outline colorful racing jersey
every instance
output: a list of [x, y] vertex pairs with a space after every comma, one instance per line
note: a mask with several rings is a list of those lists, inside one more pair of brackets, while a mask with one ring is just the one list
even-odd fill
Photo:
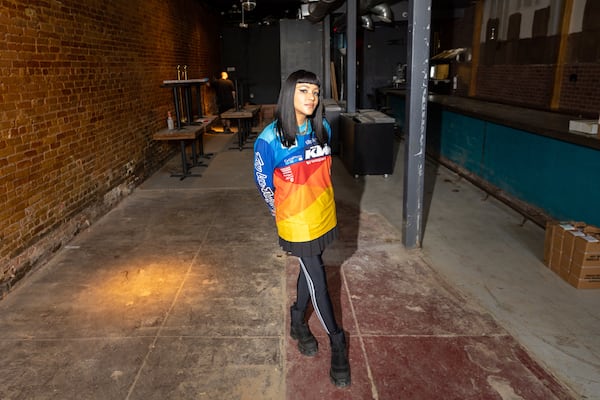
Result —
[[[331, 180], [331, 149], [329, 145], [321, 147], [316, 139], [312, 137], [310, 129], [306, 134], [297, 135], [295, 144], [289, 148], [284, 147], [276, 133], [276, 121], [266, 127], [256, 140], [254, 146], [254, 180], [265, 202], [274, 214], [279, 236], [288, 242], [306, 242], [319, 238], [337, 225], [333, 188]], [[331, 128], [324, 119], [324, 125], [329, 137], [331, 137]]]

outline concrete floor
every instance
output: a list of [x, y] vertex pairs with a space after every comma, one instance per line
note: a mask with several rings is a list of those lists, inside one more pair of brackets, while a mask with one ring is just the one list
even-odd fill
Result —
[[338, 390], [328, 380], [328, 341], [314, 315], [309, 322], [321, 348], [314, 358], [301, 357], [288, 334], [288, 308], [293, 298], [298, 262], [278, 249], [275, 227], [252, 182], [252, 151], [228, 150], [234, 139], [230, 134], [205, 135], [205, 150], [215, 153], [206, 166], [193, 168], [203, 176], [180, 180], [169, 175], [180, 170], [178, 155], [116, 207], [57, 253], [50, 262], [30, 275], [0, 304], [0, 399], [501, 399], [600, 399], [599, 291], [575, 290], [544, 267], [541, 261], [544, 232], [457, 176], [433, 164], [427, 164], [425, 232], [422, 250], [405, 250], [401, 238], [402, 192], [402, 144], [398, 142], [396, 172], [385, 180], [382, 176], [351, 177], [337, 158], [333, 170], [341, 236], [324, 255], [335, 308], [349, 337], [352, 387]]

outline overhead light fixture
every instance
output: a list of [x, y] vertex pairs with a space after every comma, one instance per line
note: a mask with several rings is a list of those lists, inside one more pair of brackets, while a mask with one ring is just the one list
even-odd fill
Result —
[[241, 14], [242, 18], [240, 23], [239, 26], [240, 28], [244, 29], [248, 28], [248, 24], [246, 22], [245, 24], [244, 13], [245, 8], [242, 5]]
[[253, 11], [256, 6], [256, 1], [250, 0], [243, 0], [241, 1], [242, 5], [242, 8], [246, 11]]
[[387, 3], [381, 3], [376, 5], [370, 10], [373, 15], [376, 19], [386, 23], [391, 23], [393, 20], [393, 14], [391, 10], [391, 9]]
[[370, 16], [368, 15], [362, 15], [361, 18], [361, 27], [368, 30], [374, 30], [374, 27], [373, 22]]

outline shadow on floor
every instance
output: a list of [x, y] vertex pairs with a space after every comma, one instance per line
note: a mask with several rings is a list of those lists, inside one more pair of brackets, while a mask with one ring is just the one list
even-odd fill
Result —
[[[360, 208], [365, 196], [374, 196], [371, 179], [342, 185], [344, 178], [338, 176], [336, 194], [341, 238], [324, 253], [335, 308], [348, 335], [353, 386], [338, 390], [328, 381], [329, 344], [314, 315], [308, 321], [321, 346], [316, 358], [301, 357], [288, 333], [290, 304], [295, 292], [298, 263], [279, 249], [274, 223], [252, 183], [252, 151], [224, 150], [227, 144], [207, 139], [206, 150], [216, 153], [200, 177], [181, 180], [169, 177], [168, 170], [160, 170], [94, 225], [90, 226], [0, 303], [0, 350], [4, 358], [0, 368], [0, 399], [273, 399], [414, 399], [572, 399], [567, 390], [538, 364], [485, 310], [466, 298], [439, 276], [424, 260], [420, 251], [408, 251], [402, 246], [399, 231], [382, 214]], [[377, 180], [376, 186], [392, 182]]]

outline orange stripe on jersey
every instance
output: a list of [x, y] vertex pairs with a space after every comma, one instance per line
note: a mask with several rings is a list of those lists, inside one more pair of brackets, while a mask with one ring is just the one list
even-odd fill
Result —
[[[330, 177], [331, 157], [308, 161], [307, 165], [294, 165], [278, 169], [273, 178], [276, 189], [275, 196], [276, 221], [279, 234], [283, 239], [293, 242], [301, 242], [313, 240], [328, 232], [336, 226], [336, 220], [334, 198]], [[307, 167], [310, 173], [304, 174], [303, 179], [297, 179], [298, 168], [305, 171]]]
[[275, 193], [275, 201], [276, 209], [280, 209], [282, 212], [286, 212], [286, 216], [293, 215], [301, 211], [312, 204], [319, 195], [330, 187], [330, 182], [327, 178], [329, 173], [329, 168], [326, 163], [320, 163], [319, 168], [315, 170], [307, 180], [301, 184], [297, 182], [294, 175], [294, 181], [290, 182], [275, 175], [274, 180], [277, 189]]
[[[335, 205], [333, 201], [333, 191], [331, 189], [322, 193], [311, 206], [305, 209], [298, 214], [291, 216], [286, 219], [277, 221], [278, 233], [285, 240], [292, 242], [305, 242], [310, 241], [323, 235], [335, 227], [337, 223], [335, 209]], [[308, 225], [304, 222], [308, 221], [318, 221], [318, 223]]]

